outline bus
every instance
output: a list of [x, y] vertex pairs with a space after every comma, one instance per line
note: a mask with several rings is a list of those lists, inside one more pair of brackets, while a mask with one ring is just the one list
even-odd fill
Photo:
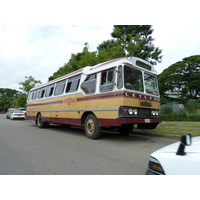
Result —
[[156, 127], [161, 121], [159, 117], [160, 101], [156, 72], [153, 66], [148, 62], [142, 59], [135, 57], [128, 57], [126, 58], [119, 58], [95, 65], [85, 67], [36, 87], [32, 88], [29, 92], [27, 102], [27, 119], [34, 120], [39, 128], [43, 128], [48, 127], [50, 123], [55, 124], [80, 126], [84, 127], [86, 136], [91, 139], [96, 139], [100, 137], [103, 129], [112, 128], [118, 131], [122, 134], [128, 134], [132, 132], [133, 128], [144, 129], [155, 129]]

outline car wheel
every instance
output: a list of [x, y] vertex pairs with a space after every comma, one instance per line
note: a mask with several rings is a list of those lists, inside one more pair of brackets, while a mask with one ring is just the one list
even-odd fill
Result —
[[85, 132], [88, 138], [92, 139], [96, 139], [100, 137], [101, 135], [101, 128], [99, 126], [98, 121], [95, 115], [94, 114], [90, 114], [86, 117], [85, 122]]

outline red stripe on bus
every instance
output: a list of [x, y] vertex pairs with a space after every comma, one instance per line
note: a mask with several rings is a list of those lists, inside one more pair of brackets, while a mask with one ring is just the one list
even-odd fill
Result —
[[[145, 123], [145, 118], [121, 118], [111, 119], [99, 118], [98, 121], [100, 127], [109, 126], [121, 126], [123, 124], [138, 124]], [[47, 117], [43, 117], [43, 119], [41, 120], [53, 123], [63, 124], [67, 124], [79, 126], [81, 125], [81, 119], [75, 118], [58, 118], [54, 117], [54, 118]], [[161, 121], [161, 119], [152, 119], [151, 117], [150, 122], [151, 123], [160, 123]], [[32, 120], [36, 120], [36, 116], [27, 116], [27, 118]]]

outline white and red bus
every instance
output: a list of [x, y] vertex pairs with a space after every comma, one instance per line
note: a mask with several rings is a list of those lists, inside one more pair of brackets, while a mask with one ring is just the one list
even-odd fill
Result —
[[112, 60], [90, 67], [88, 66], [36, 87], [30, 90], [27, 101], [27, 119], [34, 120], [39, 128], [45, 128], [51, 123], [84, 126], [86, 135], [91, 139], [95, 139], [101, 137], [101, 129], [106, 127], [118, 129], [119, 133], [126, 134], [131, 133], [134, 127], [141, 129], [154, 129], [161, 121], [159, 118], [160, 100], [156, 73], [153, 66], [144, 60], [136, 57], [132, 57], [128, 58], [120, 58]]

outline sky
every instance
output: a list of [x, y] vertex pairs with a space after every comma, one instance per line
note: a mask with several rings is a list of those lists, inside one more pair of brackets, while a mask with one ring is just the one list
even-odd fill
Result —
[[[61, 67], [69, 61], [72, 53], [82, 52], [85, 42], [89, 43], [90, 51], [95, 51], [97, 46], [104, 41], [112, 38], [110, 35], [113, 29], [113, 24], [152, 24], [154, 31], [152, 35], [155, 40], [153, 45], [162, 49], [163, 61], [155, 66], [155, 70], [160, 73], [172, 64], [192, 55], [200, 55], [200, 24], [198, 21], [198, 7], [192, 4], [192, 11], [184, 1], [171, 1], [178, 7], [180, 7], [176, 2], [181, 2], [181, 10], [178, 15], [176, 10], [168, 0], [166, 5], [164, 0], [162, 5], [167, 11], [164, 16], [161, 9], [152, 9], [151, 15], [144, 16], [139, 12], [133, 11], [131, 6], [126, 7], [126, 18], [121, 19], [116, 13], [120, 13], [125, 4], [118, 6], [114, 12], [110, 12], [106, 15], [107, 8], [97, 3], [99, 10], [105, 9], [101, 14], [95, 9], [91, 9], [88, 13], [88, 8], [81, 11], [79, 17], [75, 17], [80, 10], [83, 3], [79, 4], [78, 9], [75, 1], [71, 7], [76, 7], [76, 11], [65, 6], [59, 7], [59, 13], [51, 2], [53, 1], [48, 1], [48, 7], [40, 0], [40, 6], [34, 4], [28, 5], [27, 1], [23, 1], [24, 5], [29, 7], [29, 9], [13, 9], [23, 0], [14, 1], [14, 6], [10, 7], [10, 0], [7, 0], [5, 7], [9, 8], [9, 13], [1, 9], [0, 20], [2, 16], [8, 20], [0, 21], [0, 88], [7, 88], [19, 90], [21, 80], [25, 82], [25, 77], [33, 76], [36, 80], [40, 80], [42, 83], [46, 83], [49, 77]], [[147, 4], [146, 11], [143, 6], [143, 13], [150, 11]], [[61, 3], [61, 0], [57, 0], [57, 4]], [[102, 20], [104, 15], [107, 20]], [[119, 17], [111, 18], [112, 15]], [[191, 14], [192, 16], [195, 20], [191, 20]], [[64, 17], [59, 16], [64, 13]], [[151, 3], [158, 2], [153, 0]], [[150, 1], [144, 1], [148, 4]], [[86, 0], [85, 4], [90, 1]], [[190, 4], [194, 1], [191, 0]]]

